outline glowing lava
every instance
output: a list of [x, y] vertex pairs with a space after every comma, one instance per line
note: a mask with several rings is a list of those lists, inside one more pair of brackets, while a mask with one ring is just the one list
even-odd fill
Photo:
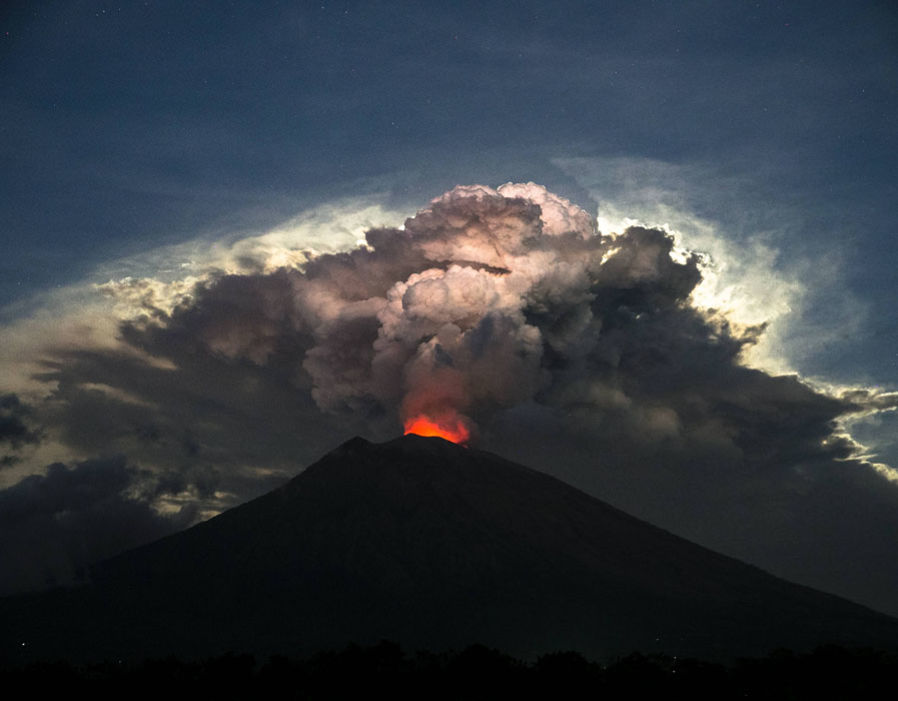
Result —
[[413, 434], [428, 437], [439, 437], [457, 444], [466, 444], [470, 437], [470, 432], [463, 419], [457, 416], [448, 416], [435, 419], [424, 415], [420, 415], [407, 419], [404, 423], [404, 435]]

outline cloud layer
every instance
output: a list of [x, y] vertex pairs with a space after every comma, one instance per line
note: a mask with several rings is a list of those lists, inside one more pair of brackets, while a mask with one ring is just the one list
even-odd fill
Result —
[[[792, 376], [776, 376], [744, 365], [744, 356], [764, 334], [764, 324], [745, 324], [695, 301], [706, 266], [703, 256], [679, 249], [667, 230], [638, 226], [602, 235], [587, 212], [537, 185], [457, 186], [398, 227], [371, 228], [362, 247], [340, 253], [292, 255], [286, 268], [245, 264], [245, 274], [208, 274], [171, 297], [153, 280], [107, 285], [105, 292], [124, 303], [139, 298], [139, 312], [120, 324], [118, 343], [110, 347], [68, 345], [49, 352], [36, 379], [47, 391], [31, 410], [51, 441], [83, 461], [94, 456], [127, 456], [108, 474], [118, 479], [91, 504], [160, 532], [258, 494], [355, 432], [380, 440], [400, 433], [404, 421], [419, 415], [456, 417], [473, 432], [472, 442], [555, 474], [655, 523], [793, 578], [898, 612], [898, 568], [889, 556], [898, 542], [898, 492], [885, 466], [875, 469], [841, 427], [845, 417], [894, 408], [894, 396], [868, 391], [823, 393]], [[68, 470], [58, 466], [1, 492], [3, 499], [22, 504], [35, 484], [64, 485], [63, 477], [96, 473], [90, 461]], [[18, 450], [34, 430], [25, 426], [19, 398], [4, 399], [6, 442]], [[17, 533], [38, 509], [22, 508], [6, 532]]]

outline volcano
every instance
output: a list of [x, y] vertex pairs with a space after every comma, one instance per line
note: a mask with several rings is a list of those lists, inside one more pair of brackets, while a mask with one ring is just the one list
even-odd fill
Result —
[[163, 655], [204, 656], [230, 651], [294, 654], [390, 639], [409, 649], [458, 649], [476, 641], [523, 657], [570, 648], [599, 659], [636, 650], [715, 659], [766, 653], [775, 648], [808, 649], [823, 643], [898, 648], [898, 621], [845, 600], [784, 581], [751, 566], [715, 553], [630, 516], [551, 477], [488, 453], [436, 439], [410, 435], [378, 445], [357, 437], [333, 451], [284, 486], [187, 530], [95, 565], [90, 586], [36, 595], [11, 597], [0, 601], [0, 638], [4, 657], [27, 655], [40, 658], [134, 658]]

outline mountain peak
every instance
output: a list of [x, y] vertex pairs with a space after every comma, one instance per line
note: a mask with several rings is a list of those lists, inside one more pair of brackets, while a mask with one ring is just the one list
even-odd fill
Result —
[[352, 456], [361, 456], [392, 451], [398, 451], [404, 454], [436, 455], [441, 451], [465, 451], [467, 448], [442, 438], [434, 436], [421, 436], [414, 434], [407, 434], [379, 443], [374, 443], [360, 436], [356, 436], [346, 441], [323, 457], [322, 460], [343, 459]]
[[484, 451], [465, 448], [439, 438], [409, 435], [378, 444], [356, 437], [338, 447], [281, 488], [186, 531], [116, 557], [94, 568], [94, 583], [75, 604], [63, 597], [39, 600], [41, 628], [20, 604], [0, 608], [0, 628], [13, 637], [28, 633], [35, 649], [63, 655], [84, 647], [82, 626], [94, 629], [92, 654], [215, 654], [229, 649], [289, 653], [392, 639], [408, 647], [446, 649], [479, 642], [522, 655], [568, 648], [598, 657], [638, 650], [717, 657], [762, 653], [776, 647], [808, 648], [824, 642], [898, 647], [898, 622], [846, 601], [785, 582], [748, 565], [710, 551], [636, 519], [556, 479]]

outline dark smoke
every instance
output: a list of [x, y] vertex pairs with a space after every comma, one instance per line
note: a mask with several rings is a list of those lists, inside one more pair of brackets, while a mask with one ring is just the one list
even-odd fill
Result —
[[[5, 444], [11, 451], [17, 451], [24, 446], [30, 444], [37, 444], [40, 440], [40, 431], [28, 426], [28, 421], [32, 414], [31, 408], [21, 401], [15, 393], [0, 395], [0, 449]], [[10, 466], [19, 461], [19, 457], [13, 453], [0, 454], [0, 469]]]
[[49, 466], [46, 475], [31, 475], [12, 487], [0, 492], [0, 594], [23, 590], [82, 583], [88, 580], [90, 564], [127, 548], [162, 537], [188, 525], [196, 515], [191, 507], [169, 516], [162, 516], [151, 508], [148, 494], [137, 491], [138, 486], [149, 477], [128, 465], [123, 457], [84, 461], [70, 468], [58, 463]]

